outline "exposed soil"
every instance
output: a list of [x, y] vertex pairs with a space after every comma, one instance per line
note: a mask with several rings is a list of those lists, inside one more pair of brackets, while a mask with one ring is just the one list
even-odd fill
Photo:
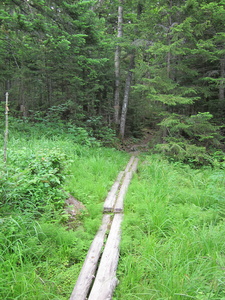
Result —
[[70, 215], [72, 216], [70, 217], [75, 217], [80, 214], [82, 213], [82, 211], [86, 209], [84, 205], [79, 201], [71, 195], [70, 196], [69, 198], [65, 200], [66, 204], [65, 211]]
[[87, 211], [86, 208], [83, 203], [82, 203], [75, 198], [71, 195], [70, 195], [68, 199], [65, 200], [65, 212], [68, 216], [67, 225], [69, 230], [70, 229], [75, 229], [81, 225], [82, 224], [81, 219], [82, 213], [86, 212]]
[[135, 140], [131, 138], [125, 139], [123, 143], [121, 148], [127, 152], [134, 154], [132, 155], [137, 155], [141, 152], [147, 152], [149, 149], [149, 143], [153, 138], [155, 134], [156, 133], [152, 130], [145, 128], [147, 129], [143, 129], [143, 137], [140, 139]]

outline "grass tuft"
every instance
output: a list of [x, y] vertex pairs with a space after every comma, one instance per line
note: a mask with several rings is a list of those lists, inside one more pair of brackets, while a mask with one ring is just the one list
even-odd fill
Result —
[[212, 299], [216, 300], [225, 299], [225, 283], [224, 279], [225, 259], [225, 244], [224, 239], [225, 229], [222, 199], [224, 199], [224, 171], [210, 169], [194, 170], [187, 166], [171, 164], [156, 156], [145, 157], [145, 161], [139, 164], [138, 174], [134, 177], [125, 200], [125, 214], [122, 233], [121, 254], [118, 271], [118, 278], [120, 282], [115, 292], [114, 300], [125, 299], [129, 300], [136, 299], [146, 300], [153, 299], [202, 299]]
[[[85, 145], [77, 143], [72, 135], [53, 134], [50, 127], [48, 134], [43, 136], [38, 132], [29, 129], [29, 132], [11, 132], [8, 147], [8, 159], [6, 168], [0, 163], [1, 170], [0, 175], [0, 299], [15, 300], [42, 300], [51, 299], [64, 300], [69, 298], [72, 291], [90, 245], [101, 221], [103, 202], [112, 184], [120, 170], [124, 168], [129, 158], [126, 154], [119, 152], [114, 149], [102, 148], [95, 143], [95, 147], [81, 139]], [[64, 211], [65, 200], [69, 193], [85, 204], [86, 210], [74, 221], [75, 227], [70, 225]]]

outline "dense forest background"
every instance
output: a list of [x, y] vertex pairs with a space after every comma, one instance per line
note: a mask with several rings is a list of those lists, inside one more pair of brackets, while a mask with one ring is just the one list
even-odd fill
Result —
[[89, 248], [101, 223], [103, 202], [121, 170], [125, 169], [131, 154], [139, 157], [138, 171], [133, 178], [125, 199], [120, 254], [117, 276], [119, 282], [112, 299], [173, 299], [220, 300], [225, 299], [225, 282], [224, 278], [225, 262], [224, 244], [225, 226], [225, 146], [225, 0], [59, 0], [0, 0], [0, 130], [2, 134], [0, 141], [0, 237], [0, 299], [41, 300], [67, 300], [71, 294]]
[[140, 0], [100, 0], [96, 1], [74, 0], [61, 1], [43, 0], [7, 0], [0, 3], [0, 80], [1, 100], [4, 101], [6, 91], [9, 92], [10, 106], [10, 114], [35, 124], [41, 122], [63, 122], [72, 128], [83, 127], [100, 140], [104, 134], [110, 138], [114, 132], [123, 140], [125, 136], [141, 137], [147, 128], [154, 131], [156, 150], [167, 154], [171, 157], [184, 160], [210, 161], [208, 154], [221, 156], [224, 131], [225, 99], [225, 1], [165, 0], [154, 1]]

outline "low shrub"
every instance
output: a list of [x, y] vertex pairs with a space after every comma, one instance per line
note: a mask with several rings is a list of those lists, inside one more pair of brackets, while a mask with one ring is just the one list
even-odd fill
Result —
[[69, 161], [66, 157], [66, 155], [56, 148], [51, 150], [45, 149], [27, 156], [26, 148], [16, 151], [9, 151], [8, 156], [8, 163], [1, 177], [2, 184], [1, 191], [2, 196], [1, 203], [2, 206], [6, 204], [12, 207], [19, 207], [22, 209], [31, 209], [35, 207], [42, 208], [47, 204], [52, 203], [52, 206], [57, 209], [63, 206], [64, 200], [67, 195], [61, 188], [66, 176], [66, 165]]

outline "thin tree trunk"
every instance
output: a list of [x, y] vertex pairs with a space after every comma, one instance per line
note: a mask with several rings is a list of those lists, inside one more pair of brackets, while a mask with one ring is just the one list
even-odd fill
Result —
[[[171, 39], [170, 32], [172, 25], [172, 19], [170, 14], [168, 17], [168, 20], [169, 24], [168, 29], [167, 36], [169, 49], [167, 55], [167, 74], [168, 78], [170, 78], [171, 70], [171, 52], [170, 48], [171, 44]], [[174, 1], [170, 0], [170, 1], [169, 5], [171, 10], [173, 3], [173, 2]]]
[[[120, 120], [119, 119], [120, 99], [120, 58], [121, 48], [118, 44], [116, 47], [115, 56], [115, 84], [114, 103], [114, 120], [115, 124], [119, 124]], [[118, 8], [118, 33], [117, 35], [118, 39], [122, 37], [123, 35], [122, 27], [123, 21], [123, 10], [122, 3], [123, 5], [123, 0], [119, 0], [120, 4]]]
[[221, 77], [219, 89], [219, 99], [220, 101], [224, 101], [225, 99], [225, 58], [224, 58], [220, 60], [220, 66], [221, 72], [220, 77]]
[[8, 92], [6, 92], [5, 110], [5, 131], [4, 146], [4, 161], [6, 165], [7, 159], [7, 152], [8, 136], [8, 110], [9, 112], [8, 105]]
[[23, 117], [27, 117], [27, 110], [25, 96], [24, 81], [23, 75], [21, 75], [20, 84], [20, 112], [21, 112]]
[[[167, 54], [167, 74], [168, 78], [170, 78], [171, 72], [171, 51], [169, 50]], [[171, 45], [171, 41], [169, 35], [168, 37], [168, 44], [170, 48]]]
[[135, 55], [136, 54], [132, 53], [130, 61], [130, 64], [126, 80], [124, 95], [122, 110], [121, 114], [120, 125], [120, 135], [123, 140], [125, 133], [126, 118], [128, 106], [130, 89], [132, 80], [133, 73], [132, 69], [134, 68], [135, 59]]

